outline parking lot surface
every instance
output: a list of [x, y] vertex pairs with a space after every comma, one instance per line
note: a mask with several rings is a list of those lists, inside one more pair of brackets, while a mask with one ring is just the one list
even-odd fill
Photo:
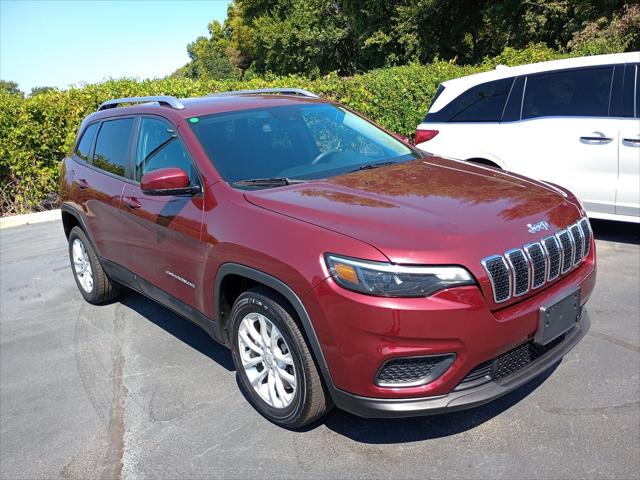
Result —
[[365, 420], [337, 410], [302, 431], [286, 431], [264, 420], [244, 399], [237, 387], [230, 354], [195, 326], [138, 294], [128, 293], [116, 303], [97, 307], [85, 303], [75, 286], [69, 266], [66, 242], [59, 221], [0, 230], [0, 323], [0, 476], [4, 479], [173, 478], [638, 478], [640, 466], [640, 233], [638, 226], [594, 221], [599, 263], [597, 287], [588, 305], [592, 325], [590, 333], [559, 365], [516, 391], [486, 406], [454, 414], [401, 420]]

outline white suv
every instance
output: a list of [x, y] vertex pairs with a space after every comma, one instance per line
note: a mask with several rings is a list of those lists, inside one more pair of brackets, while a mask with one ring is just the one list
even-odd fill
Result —
[[442, 84], [424, 120], [417, 128], [416, 145], [421, 149], [437, 155], [476, 162], [559, 184], [571, 190], [580, 198], [591, 217], [640, 223], [640, 52], [566, 59], [514, 67], [499, 66], [496, 70], [447, 81]]

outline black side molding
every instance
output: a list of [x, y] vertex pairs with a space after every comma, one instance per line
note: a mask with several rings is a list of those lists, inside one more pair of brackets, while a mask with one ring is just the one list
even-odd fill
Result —
[[210, 336], [215, 340], [224, 345], [224, 343], [217, 335], [218, 331], [214, 321], [198, 310], [183, 302], [168, 293], [116, 263], [104, 258], [100, 258], [100, 263], [109, 276], [117, 282], [130, 288], [169, 309], [200, 327]]

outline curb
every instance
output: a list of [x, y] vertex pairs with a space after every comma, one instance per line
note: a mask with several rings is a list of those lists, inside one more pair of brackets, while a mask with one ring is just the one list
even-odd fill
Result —
[[40, 212], [4, 217], [0, 218], [0, 229], [9, 228], [24, 225], [61, 220], [61, 213], [60, 209], [56, 209]]

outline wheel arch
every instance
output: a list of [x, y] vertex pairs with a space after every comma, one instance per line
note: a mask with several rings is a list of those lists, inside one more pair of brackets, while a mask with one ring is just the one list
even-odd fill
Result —
[[307, 341], [327, 387], [330, 393], [334, 388], [330, 373], [318, 338], [306, 309], [297, 294], [286, 284], [272, 275], [245, 265], [234, 263], [225, 263], [218, 270], [215, 282], [214, 299], [216, 311], [215, 315], [219, 338], [223, 339], [228, 343], [228, 336], [226, 332], [228, 317], [220, 308], [223, 303], [224, 292], [223, 287], [225, 280], [231, 276], [241, 279], [251, 286], [259, 285], [266, 286], [280, 295], [289, 303], [296, 313], [302, 327], [304, 336]]
[[65, 235], [67, 239], [73, 227], [78, 226], [83, 230], [89, 241], [92, 247], [100, 259], [99, 249], [98, 250], [90, 232], [85, 223], [82, 215], [80, 211], [74, 207], [64, 203], [61, 207], [62, 222]]

